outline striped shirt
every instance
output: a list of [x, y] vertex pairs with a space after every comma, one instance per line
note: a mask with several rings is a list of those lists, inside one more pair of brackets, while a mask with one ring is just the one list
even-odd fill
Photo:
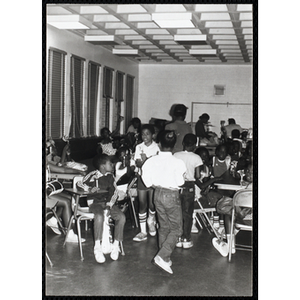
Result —
[[101, 188], [99, 189], [108, 191], [108, 196], [107, 194], [101, 195], [95, 195], [91, 194], [87, 196], [88, 201], [89, 200], [93, 199], [95, 201], [101, 202], [105, 198], [109, 200], [108, 205], [112, 207], [115, 203], [118, 197], [118, 192], [114, 177], [111, 173], [102, 174], [99, 170], [95, 170], [86, 175], [83, 179], [83, 180], [78, 182], [77, 184], [77, 188], [85, 191], [89, 191], [91, 188], [96, 187]]

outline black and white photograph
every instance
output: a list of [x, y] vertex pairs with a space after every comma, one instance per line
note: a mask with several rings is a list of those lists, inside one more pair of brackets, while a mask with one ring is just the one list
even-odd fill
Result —
[[258, 137], [258, 89], [257, 85], [258, 9], [257, 1], [164, 2], [138, 3], [124, 2], [44, 1], [43, 6], [43, 278], [43, 294], [45, 298], [53, 296], [120, 296], [143, 297], [151, 296], [244, 297], [258, 298], [258, 191], [257, 173]]

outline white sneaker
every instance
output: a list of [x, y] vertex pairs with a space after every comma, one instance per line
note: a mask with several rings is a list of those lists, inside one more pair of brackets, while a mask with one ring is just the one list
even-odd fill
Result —
[[55, 217], [51, 217], [46, 223], [46, 225], [50, 227], [53, 231], [55, 233], [58, 235], [61, 235], [61, 232], [58, 226], [58, 223], [56, 218]]
[[198, 227], [197, 229], [196, 224], [193, 224], [192, 226], [191, 233], [195, 233], [195, 234], [199, 232]]
[[171, 274], [173, 274], [173, 272], [170, 266], [170, 262], [168, 262], [164, 261], [161, 257], [157, 255], [157, 256], [154, 257], [154, 264], [161, 268], [163, 270]]
[[133, 239], [133, 241], [141, 242], [142, 241], [147, 240], [147, 233], [145, 233], [141, 232], [137, 234]]
[[115, 245], [115, 242], [112, 246], [112, 250], [110, 255], [111, 259], [115, 261], [118, 260], [120, 250], [119, 246], [119, 242], [117, 243]]
[[[77, 243], [78, 243], [78, 235], [73, 232], [73, 230], [70, 230], [67, 238], [66, 242]], [[85, 241], [85, 239], [83, 238], [81, 238], [81, 243], [84, 243]]]
[[218, 250], [219, 253], [224, 257], [228, 256], [229, 250], [228, 244], [223, 241], [219, 242], [221, 241], [217, 238], [215, 236], [212, 240], [212, 243], [216, 250]]
[[181, 248], [183, 246], [182, 241], [183, 240], [179, 237], [177, 242], [176, 243], [176, 247]]
[[106, 259], [105, 258], [104, 254], [103, 254], [101, 246], [94, 246], [94, 254], [95, 258], [98, 263], [104, 263]]

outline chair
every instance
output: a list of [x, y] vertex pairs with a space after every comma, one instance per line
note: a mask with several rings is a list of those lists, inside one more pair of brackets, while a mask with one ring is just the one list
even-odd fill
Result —
[[[127, 190], [127, 194], [129, 198], [131, 210], [131, 219], [132, 217], [134, 218], [135, 226], [136, 227], [140, 226], [138, 224], [135, 208], [134, 203], [135, 199], [137, 196], [137, 189], [136, 185], [137, 177], [135, 176], [128, 185]], [[133, 225], [132, 227], [134, 227]]]
[[200, 201], [200, 198], [196, 198], [196, 202], [197, 202], [200, 208], [198, 209], [194, 209], [193, 218], [195, 218], [201, 229], [203, 229], [203, 228], [199, 219], [197, 216], [198, 213], [202, 219], [202, 215], [204, 215], [204, 217], [213, 231], [217, 238], [221, 240], [222, 238], [221, 234], [216, 230], [211, 222], [209, 217], [208, 217], [207, 213], [212, 213], [216, 211], [216, 207], [204, 208], [203, 207]]
[[[231, 220], [230, 236], [229, 245], [229, 263], [231, 260], [231, 254], [232, 250], [233, 242], [234, 227], [239, 230], [253, 231], [252, 230], [252, 226], [236, 222], [235, 218], [236, 212], [236, 207], [239, 207], [252, 208], [252, 190], [244, 189], [237, 192], [236, 193], [233, 198], [233, 206]], [[236, 249], [239, 250], [245, 250], [250, 251], [252, 250], [252, 246], [240, 245], [236, 244]]]
[[[89, 207], [81, 207], [79, 203], [78, 202], [78, 206], [76, 206], [76, 201], [73, 201], [73, 198], [72, 201], [72, 208], [74, 212], [69, 223], [65, 240], [63, 246], [65, 246], [68, 234], [71, 228], [72, 222], [77, 221], [78, 240], [80, 251], [80, 256], [82, 261], [84, 260], [83, 253], [81, 238], [81, 229], [80, 225], [81, 221], [86, 220], [93, 220], [94, 218], [94, 214], [89, 212]], [[75, 176], [73, 180], [73, 189], [77, 189], [77, 185], [76, 187], [77, 182], [81, 181], [83, 177], [84, 176]], [[121, 255], [125, 255], [122, 242], [120, 242]]]

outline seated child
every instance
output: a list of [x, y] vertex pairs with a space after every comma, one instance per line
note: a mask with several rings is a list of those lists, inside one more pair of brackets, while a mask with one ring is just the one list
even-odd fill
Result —
[[100, 141], [98, 144], [97, 153], [101, 153], [109, 155], [115, 155], [115, 154], [117, 150], [113, 146], [113, 141], [110, 136], [110, 132], [108, 128], [107, 127], [103, 127], [100, 132], [101, 136]]
[[[213, 238], [212, 242], [214, 247], [219, 251], [222, 256], [227, 257], [229, 250], [228, 246], [228, 242], [230, 237], [231, 217], [233, 206], [233, 198], [227, 197], [223, 197], [217, 204], [216, 209], [219, 214], [223, 214], [225, 219], [225, 228], [227, 236], [227, 243], [223, 241], [221, 243], [217, 238]], [[235, 216], [239, 223], [243, 223], [243, 224], [252, 226], [252, 209], [248, 208], [236, 207], [236, 216]], [[246, 189], [252, 190], [253, 172], [253, 166], [249, 164], [245, 170], [244, 169], [245, 174], [244, 179], [246, 184]], [[234, 233], [232, 252], [233, 255], [236, 252], [235, 247], [235, 235], [237, 234], [238, 230], [235, 229]]]
[[228, 151], [226, 145], [222, 144], [220, 145], [218, 145], [215, 151], [215, 156], [213, 156], [212, 165], [212, 172], [214, 177], [218, 177], [224, 174], [230, 167], [231, 158], [230, 157], [228, 154]]
[[77, 183], [77, 188], [95, 193], [99, 190], [106, 190], [108, 194], [88, 195], [87, 200], [89, 207], [89, 211], [94, 214], [94, 231], [95, 241], [94, 252], [95, 258], [98, 263], [105, 263], [105, 257], [102, 251], [102, 246], [101, 244], [103, 231], [104, 211], [106, 209], [110, 210], [111, 218], [115, 221], [114, 238], [114, 242], [112, 247], [112, 251], [110, 255], [111, 259], [117, 260], [119, 256], [119, 242], [123, 240], [123, 233], [126, 220], [124, 213], [115, 205], [114, 205], [118, 197], [118, 193], [117, 188], [113, 174], [113, 165], [110, 158], [107, 154], [100, 154], [93, 159], [93, 163], [96, 170], [91, 172], [84, 177], [82, 181]]
[[200, 179], [200, 168], [203, 164], [202, 160], [199, 155], [193, 153], [196, 147], [197, 139], [196, 135], [192, 134], [186, 134], [183, 139], [183, 151], [181, 151], [174, 153], [175, 157], [181, 160], [185, 163], [187, 170], [185, 177], [185, 182], [182, 187], [182, 191], [180, 195], [182, 209], [183, 225], [183, 233], [176, 244], [176, 247], [182, 247], [185, 249], [191, 248], [193, 246], [193, 242], [191, 239], [191, 231], [193, 219], [193, 215], [195, 195], [195, 179]]

